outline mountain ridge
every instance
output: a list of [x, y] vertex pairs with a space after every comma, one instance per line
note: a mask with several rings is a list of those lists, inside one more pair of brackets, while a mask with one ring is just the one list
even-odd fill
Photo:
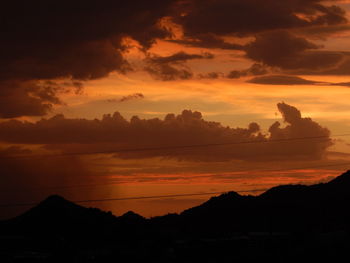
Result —
[[[153, 229], [168, 227], [170, 232], [176, 232], [198, 234], [202, 228], [206, 228], [208, 232], [224, 232], [224, 228], [234, 231], [264, 231], [271, 230], [271, 227], [266, 225], [266, 221], [275, 222], [273, 231], [293, 231], [298, 228], [302, 228], [316, 219], [316, 226], [318, 221], [327, 221], [331, 216], [319, 219], [316, 215], [327, 212], [339, 215], [350, 219], [349, 213], [342, 210], [350, 199], [350, 170], [326, 183], [321, 183], [307, 186], [303, 185], [283, 185], [274, 187], [257, 196], [241, 195], [232, 191], [211, 198], [200, 205], [185, 210], [179, 214], [167, 215], [147, 219], [131, 211], [119, 217], [115, 216], [110, 212], [106, 212], [96, 208], [87, 208], [69, 201], [58, 195], [50, 196], [37, 205], [21, 215], [8, 221], [13, 225], [22, 226], [17, 229], [28, 229], [32, 226], [52, 232], [52, 225], [55, 225], [55, 231], [63, 231], [82, 232], [84, 228], [100, 228], [123, 229], [122, 233], [127, 232], [127, 228], [135, 228], [142, 232], [147, 232]], [[302, 214], [305, 218], [301, 220]]]
[[5, 250], [5, 257], [9, 258], [18, 256], [31, 259], [36, 256], [48, 259], [43, 262], [61, 262], [69, 258], [73, 260], [79, 258], [81, 262], [109, 262], [119, 260], [131, 262], [243, 262], [248, 259], [255, 261], [265, 259], [269, 262], [295, 262], [304, 259], [310, 261], [327, 259], [329, 261], [347, 256], [350, 246], [350, 213], [348, 208], [350, 201], [350, 170], [329, 182], [306, 186], [300, 185], [287, 185], [274, 187], [259, 196], [241, 195], [232, 191], [212, 198], [198, 206], [187, 209], [179, 214], [170, 214], [147, 219], [131, 211], [119, 217], [95, 208], [83, 207], [56, 195], [50, 196], [37, 205], [18, 217], [5, 221], [0, 221], [0, 260]]

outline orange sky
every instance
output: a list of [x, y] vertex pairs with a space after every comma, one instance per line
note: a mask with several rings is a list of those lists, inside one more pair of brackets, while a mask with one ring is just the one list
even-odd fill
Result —
[[[45, 18], [45, 14], [37, 14], [34, 6], [29, 11], [28, 24], [18, 35], [11, 33], [17, 28], [3, 28], [3, 50], [0, 56], [5, 65], [0, 74], [0, 157], [3, 172], [0, 181], [3, 189], [12, 189], [1, 194], [3, 202], [37, 201], [52, 193], [59, 193], [72, 200], [227, 191], [241, 191], [266, 188], [281, 184], [296, 183], [313, 183], [326, 181], [348, 169], [350, 149], [350, 110], [350, 58], [349, 1], [324, 1], [288, 0], [282, 8], [278, 1], [270, 0], [262, 6], [258, 1], [222, 0], [200, 2], [196, 0], [180, 1], [169, 0], [140, 5], [136, 7], [112, 5], [107, 9], [103, 4], [91, 7], [96, 16], [96, 27], [88, 21], [89, 15], [78, 6], [72, 6], [66, 16], [82, 18], [69, 23], [52, 14], [46, 25], [40, 25], [38, 18]], [[181, 211], [204, 201], [208, 196], [123, 201], [91, 204], [112, 211], [118, 215], [130, 210], [149, 216]], [[211, 147], [130, 154], [95, 154], [42, 158], [46, 155], [113, 151], [128, 149], [257, 140], [287, 139], [313, 136], [323, 136], [333, 141], [327, 145], [313, 140], [275, 145], [272, 141], [265, 146], [215, 148]], [[3, 218], [18, 213], [22, 209], [13, 209], [0, 213]], [[25, 38], [23, 46], [15, 46], [21, 33]], [[4, 8], [10, 15], [15, 9], [10, 5]], [[166, 121], [169, 113], [175, 114], [173, 121]], [[259, 128], [252, 132], [251, 123], [257, 123]], [[117, 19], [120, 10], [127, 10]], [[10, 22], [17, 17], [6, 17]], [[47, 7], [47, 14], [54, 11]]]

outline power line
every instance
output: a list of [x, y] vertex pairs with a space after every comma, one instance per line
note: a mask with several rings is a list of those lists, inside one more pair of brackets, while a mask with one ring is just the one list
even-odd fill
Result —
[[[71, 202], [78, 203], [86, 203], [97, 202], [118, 201], [131, 200], [152, 199], [171, 198], [178, 197], [199, 196], [219, 194], [227, 193], [227, 191], [223, 191], [219, 192], [211, 192], [199, 193], [177, 194], [167, 195], [145, 196], [129, 197], [115, 198], [95, 199], [77, 200]], [[346, 163], [334, 164], [330, 164], [314, 166], [306, 166], [297, 168], [281, 169], [272, 169], [258, 170], [263, 172], [266, 171], [282, 171], [302, 169], [320, 168], [325, 167], [330, 167], [346, 165], [350, 165], [350, 161]], [[31, 203], [24, 203], [4, 204], [0, 205], [0, 208], [11, 207], [31, 206], [38, 205], [38, 202], [33, 202]], [[265, 191], [269, 189], [268, 187], [263, 189], [240, 190], [235, 191], [239, 193], [260, 192]]]
[[[221, 194], [227, 193], [227, 191], [223, 191], [219, 192], [210, 192], [200, 193], [178, 194], [166, 195], [146, 196], [130, 197], [116, 198], [94, 199], [78, 200], [72, 201], [70, 202], [77, 203], [84, 203], [99, 202], [118, 201], [131, 200], [152, 199], [170, 198], [177, 197], [199, 196]], [[40, 203], [36, 202], [31, 202], [33, 203], [22, 203], [4, 204], [0, 205], [0, 208], [11, 207], [30, 206], [37, 205]], [[246, 190], [236, 191], [242, 193], [244, 192], [248, 193], [249, 192], [261, 192], [266, 190], [268, 189], [254, 189], [250, 190]]]
[[[118, 149], [107, 151], [82, 152], [66, 153], [55, 154], [41, 155], [32, 155], [10, 156], [0, 156], [0, 158], [5, 159], [15, 159], [38, 158], [61, 157], [68, 156], [83, 155], [106, 154], [116, 153], [131, 152], [153, 151], [166, 150], [184, 149], [189, 148], [196, 148], [217, 146], [236, 145], [248, 144], [267, 143], [273, 143], [294, 141], [305, 140], [322, 139], [331, 140], [329, 136], [323, 135], [325, 136], [316, 136], [300, 137], [281, 139], [270, 140], [266, 139], [267, 140], [245, 141], [232, 142], [220, 143], [196, 144], [189, 145], [167, 146], [156, 147], [134, 148], [130, 148]], [[346, 134], [333, 135], [333, 137], [339, 137], [350, 136], [350, 132]]]
[[[145, 148], [127, 149], [123, 149], [111, 151], [104, 151], [89, 153], [70, 153], [54, 155], [39, 156], [42, 157], [61, 156], [93, 154], [108, 153], [113, 153], [127, 151], [146, 151], [151, 150], [174, 149], [188, 148], [199, 147], [218, 146], [227, 145], [246, 144], [259, 143], [269, 143], [291, 141], [302, 140], [328, 138], [330, 137], [326, 136], [314, 136], [312, 137], [304, 137], [284, 139], [263, 141], [246, 141], [226, 143], [208, 144], [186, 145], [181, 146], [161, 147]], [[120, 198], [101, 199], [81, 200], [73, 201], [79, 203], [95, 202], [116, 201], [126, 200], [147, 199], [161, 198], [178, 197], [191, 196], [202, 195], [221, 194], [224, 192], [212, 192], [208, 193], [202, 193], [180, 194], [173, 195], [153, 196], [130, 197]], [[294, 167], [279, 169], [271, 169], [249, 170], [249, 172], [281, 171], [317, 168], [331, 167], [347, 165], [350, 165], [350, 161], [345, 163], [329, 164], [298, 167]], [[76, 185], [57, 187], [50, 187], [50, 189], [60, 189], [80, 187], [90, 187], [102, 185], [112, 185], [117, 183], [110, 184], [104, 184]], [[21, 203], [17, 204], [8, 204], [0, 205], [0, 207], [21, 206], [29, 206], [39, 204], [37, 203]], [[265, 189], [252, 189], [254, 190], [237, 191], [240, 192], [257, 192], [267, 190]], [[339, 135], [332, 135], [336, 137], [343, 136], [349, 136], [350, 134], [337, 134]], [[26, 156], [29, 157], [40, 157], [38, 156]], [[16, 158], [26, 158], [22, 156]]]
[[[317, 165], [298, 166], [296, 167], [282, 168], [260, 169], [242, 170], [234, 171], [236, 175], [240, 172], [243, 174], [243, 172], [248, 172], [252, 173], [257, 172], [279, 172], [295, 170], [310, 169], [322, 168], [333, 167], [349, 165], [350, 167], [350, 162], [346, 162], [342, 163], [337, 163]], [[27, 191], [44, 190], [51, 190], [49, 189], [56, 190], [72, 189], [77, 188], [90, 187], [105, 186], [120, 185], [120, 183], [116, 182], [110, 182], [112, 183], [94, 184], [84, 184], [76, 185], [56, 186], [38, 187], [26, 188], [19, 189], [22, 191]], [[1, 189], [2, 192], [11, 192], [18, 191], [18, 188], [17, 190], [13, 189]], [[246, 167], [244, 167], [235, 167], [238, 169], [242, 169]]]
[[253, 171], [257, 172], [272, 171], [287, 171], [294, 170], [311, 169], [317, 168], [334, 167], [339, 166], [350, 165], [350, 162], [346, 162], [346, 163], [326, 164], [320, 165], [307, 166], [291, 167], [287, 169], [288, 168], [274, 169], [268, 169], [254, 170], [250, 170], [248, 171], [255, 172]]

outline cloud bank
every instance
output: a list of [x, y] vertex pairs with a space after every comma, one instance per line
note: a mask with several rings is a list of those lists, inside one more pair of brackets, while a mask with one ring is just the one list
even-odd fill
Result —
[[[303, 118], [299, 110], [294, 107], [284, 103], [278, 103], [278, 108], [282, 115], [286, 125], [283, 127], [279, 122], [275, 122], [269, 129], [269, 134], [264, 134], [257, 123], [253, 122], [246, 128], [234, 128], [226, 127], [219, 123], [204, 120], [200, 112], [185, 110], [180, 115], [170, 114], [166, 115], [164, 119], [141, 119], [135, 115], [129, 122], [117, 112], [112, 115], [108, 114], [103, 116], [102, 120], [68, 119], [61, 115], [57, 115], [49, 119], [43, 119], [35, 123], [12, 120], [0, 123], [0, 137], [3, 143], [12, 144], [30, 144], [42, 145], [49, 150], [58, 150], [64, 153], [80, 153], [111, 152], [116, 151], [115, 157], [126, 159], [157, 157], [172, 158], [179, 160], [200, 161], [248, 160], [255, 161], [259, 160], [300, 159], [322, 159], [327, 149], [332, 143], [330, 139], [330, 131], [309, 118]], [[310, 137], [323, 137], [324, 138], [295, 141], [287, 139]], [[180, 146], [203, 145], [209, 145], [205, 147], [191, 147], [175, 148]], [[210, 146], [210, 144], [225, 144], [221, 146]], [[152, 150], [141, 150], [148, 148], [161, 148]], [[288, 140], [281, 142], [273, 142], [273, 140]], [[241, 144], [246, 141], [258, 143]], [[130, 151], [126, 149], [137, 149]], [[121, 148], [124, 151], [118, 152]]]

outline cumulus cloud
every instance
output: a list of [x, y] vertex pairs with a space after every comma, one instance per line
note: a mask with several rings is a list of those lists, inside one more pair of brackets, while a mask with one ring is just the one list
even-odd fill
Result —
[[[118, 158], [132, 158], [164, 157], [182, 160], [206, 160], [211, 161], [238, 160], [312, 159], [320, 159], [331, 144], [329, 130], [308, 118], [302, 118], [299, 110], [292, 106], [279, 102], [278, 107], [286, 124], [283, 128], [280, 123], [276, 122], [269, 129], [270, 135], [264, 135], [258, 124], [253, 122], [246, 128], [234, 128], [226, 127], [217, 122], [205, 121], [200, 112], [184, 111], [179, 115], [167, 114], [163, 120], [157, 118], [145, 120], [134, 115], [129, 122], [117, 112], [112, 115], [105, 115], [101, 120], [67, 119], [62, 115], [58, 115], [49, 119], [43, 119], [35, 123], [24, 122], [15, 120], [0, 123], [0, 137], [3, 142], [15, 144], [33, 144], [44, 145], [47, 150], [58, 150], [68, 153], [82, 152], [87, 153], [100, 152], [106, 152], [124, 149], [124, 151], [115, 153]], [[316, 140], [312, 139], [301, 141], [269, 142], [276, 139], [289, 139], [316, 136], [323, 136], [324, 138]], [[228, 144], [220, 146], [172, 148], [180, 146], [211, 144]], [[239, 143], [247, 141], [258, 142], [260, 143], [243, 144]], [[162, 148], [147, 150], [141, 150], [144, 148]], [[141, 149], [134, 151], [127, 151], [127, 149]]]
[[[321, 126], [310, 118], [302, 118], [301, 113], [298, 109], [285, 103], [278, 103], [277, 106], [279, 110], [282, 115], [284, 120], [288, 125], [283, 128], [279, 127], [282, 125], [278, 122], [274, 122], [269, 129], [270, 134], [271, 134], [270, 138], [273, 140], [288, 138], [310, 136], [329, 136], [330, 132], [328, 129]], [[288, 148], [288, 153], [292, 156], [298, 152], [302, 149], [306, 156], [310, 153], [314, 153], [316, 158], [318, 155], [319, 159], [326, 149], [328, 147], [332, 144], [330, 140], [327, 140], [320, 143], [316, 143], [311, 141], [297, 142], [291, 144]]]
[[[96, 185], [114, 182], [141, 182], [159, 180], [176, 180], [183, 182], [189, 180], [200, 180], [192, 173], [206, 173], [203, 178], [219, 178], [218, 180], [235, 180], [243, 177], [247, 173], [227, 175], [227, 171], [238, 169], [234, 164], [242, 165], [246, 164], [266, 167], [277, 161], [287, 162], [313, 160], [318, 163], [328, 153], [327, 149], [332, 143], [329, 130], [321, 126], [309, 118], [302, 117], [300, 111], [294, 107], [284, 103], [278, 103], [278, 108], [282, 115], [285, 123], [275, 122], [269, 129], [269, 134], [264, 134], [257, 123], [252, 122], [245, 128], [229, 128], [217, 122], [206, 121], [199, 112], [187, 110], [178, 115], [168, 114], [162, 119], [141, 119], [135, 116], [129, 122], [118, 113], [104, 115], [102, 119], [89, 120], [85, 119], [70, 119], [60, 115], [33, 123], [16, 120], [9, 120], [0, 123], [0, 136], [3, 146], [0, 150], [1, 186], [0, 196], [3, 203], [41, 200], [51, 193], [63, 194], [68, 198], [77, 199], [108, 195], [108, 187], [98, 188]], [[22, 208], [12, 209], [0, 211], [0, 217], [7, 217], [18, 214]], [[110, 153], [114, 156], [95, 156], [96, 152]], [[314, 137], [322, 137], [303, 140], [288, 140], [293, 138]], [[164, 164], [164, 157], [172, 165], [163, 167], [157, 163]], [[220, 144], [233, 143], [220, 146], [207, 146], [213, 143]], [[94, 185], [94, 187], [84, 187], [77, 189], [81, 185]], [[135, 174], [134, 165], [139, 166]], [[199, 147], [191, 147], [191, 145], [202, 145]], [[92, 155], [82, 155], [80, 154], [92, 153]], [[170, 172], [174, 175], [163, 175]], [[144, 161], [138, 159], [151, 158]], [[49, 156], [40, 155], [44, 152]], [[16, 189], [15, 195], [11, 189]], [[255, 143], [241, 143], [246, 141]], [[113, 174], [112, 179], [107, 176]], [[258, 177], [265, 176], [259, 173]]]

